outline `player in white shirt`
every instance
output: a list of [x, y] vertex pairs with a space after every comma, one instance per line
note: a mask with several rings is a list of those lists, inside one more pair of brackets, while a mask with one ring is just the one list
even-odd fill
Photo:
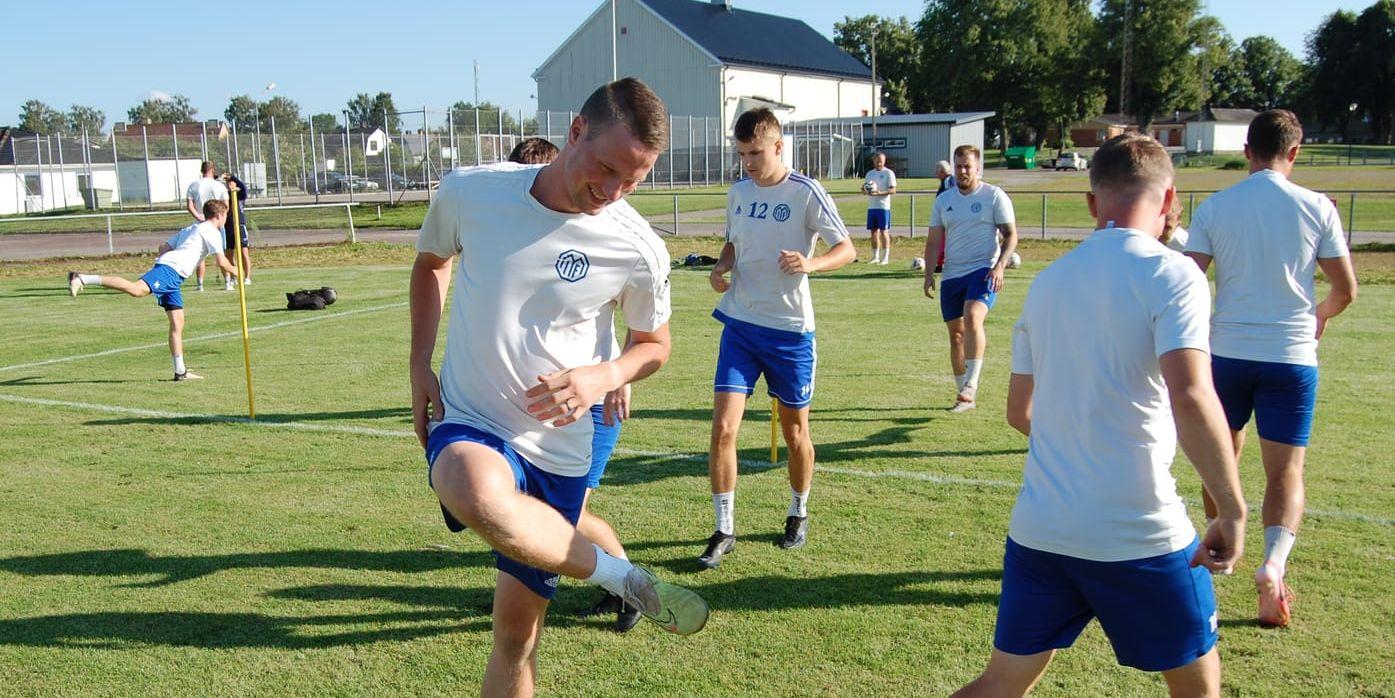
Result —
[[[806, 543], [808, 524], [807, 502], [813, 477], [815, 451], [809, 431], [809, 411], [813, 396], [816, 365], [814, 313], [808, 278], [813, 272], [834, 270], [852, 261], [856, 251], [832, 199], [818, 182], [791, 171], [781, 161], [783, 145], [780, 122], [768, 108], [757, 108], [741, 114], [734, 127], [738, 156], [748, 177], [733, 184], [727, 198], [727, 240], [710, 275], [710, 285], [722, 296], [713, 314], [723, 325], [714, 380], [714, 412], [709, 455], [709, 471], [716, 527], [698, 561], [710, 569], [734, 548], [734, 493], [737, 477], [736, 441], [746, 402], [759, 378], [764, 375], [768, 393], [779, 401], [778, 413], [789, 455], [788, 471], [792, 494], [779, 547], [796, 548]], [[813, 256], [819, 239], [831, 248], [822, 255]]]
[[891, 197], [896, 191], [897, 182], [895, 173], [885, 166], [886, 158], [885, 153], [877, 152], [873, 157], [873, 169], [869, 170], [866, 176], [862, 191], [868, 196], [867, 225], [871, 237], [873, 256], [871, 263], [885, 265], [889, 263], [890, 243]]
[[[202, 222], [206, 219], [203, 214], [204, 206], [210, 200], [228, 201], [228, 190], [225, 184], [215, 177], [215, 165], [209, 161], [202, 161], [201, 166], [201, 177], [190, 184], [186, 192], [186, 209], [196, 221]], [[204, 260], [200, 258], [196, 267], [196, 289], [201, 292], [204, 286], [205, 268]], [[235, 277], [235, 274], [225, 277], [230, 280]]]
[[[499, 573], [494, 600], [494, 645], [482, 682], [485, 695], [533, 693], [539, 635], [560, 574], [596, 584], [619, 596], [671, 632], [689, 635], [705, 626], [708, 606], [694, 593], [657, 580], [653, 573], [606, 553], [576, 529], [591, 463], [593, 431], [590, 409], [607, 392], [654, 373], [669, 358], [669, 261], [663, 245], [642, 217], [622, 200], [645, 178], [667, 143], [667, 113], [658, 97], [638, 80], [628, 78], [597, 88], [569, 127], [565, 146], [554, 163], [541, 167], [504, 164], [455, 171], [445, 178], [423, 224], [410, 283], [411, 342], [410, 365], [414, 427], [428, 459], [428, 481], [437, 494], [447, 526], [456, 532], [468, 525], [495, 550]], [[633, 339], [616, 360], [597, 362], [598, 335], [612, 307], [623, 313]], [[459, 263], [440, 377], [432, 369], [432, 356], [454, 257]]]
[[1014, 210], [1010, 198], [999, 188], [981, 181], [981, 151], [972, 145], [961, 145], [954, 150], [955, 187], [938, 195], [933, 206], [925, 252], [924, 294], [933, 299], [936, 293], [935, 270], [928, 262], [940, 252], [943, 240], [943, 284], [939, 290], [942, 316], [949, 332], [951, 364], [958, 390], [952, 412], [963, 412], [975, 408], [978, 383], [986, 348], [985, 320], [1003, 285], [1004, 274], [1017, 244]]
[[184, 325], [183, 301], [180, 286], [207, 254], [215, 255], [218, 265], [225, 273], [235, 274], [235, 268], [223, 253], [222, 227], [227, 215], [227, 202], [211, 199], [204, 204], [202, 211], [203, 221], [184, 228], [159, 246], [157, 259], [150, 271], [134, 281], [117, 276], [68, 272], [69, 293], [75, 298], [86, 285], [98, 285], [125, 293], [136, 298], [154, 295], [158, 305], [166, 311], [169, 325], [168, 341], [173, 363], [175, 382], [203, 378], [187, 370], [182, 352], [182, 332]]
[[[1220, 404], [1211, 383], [1207, 357], [1209, 296], [1206, 278], [1181, 255], [1160, 244], [1164, 218], [1176, 194], [1170, 157], [1156, 141], [1136, 133], [1111, 138], [1093, 158], [1087, 203], [1100, 228], [1034, 278], [1015, 329], [1007, 414], [1008, 424], [1030, 437], [1023, 481], [1009, 524], [993, 653], [984, 673], [957, 694], [968, 696], [1026, 695], [1042, 676], [1056, 650], [1069, 647], [1092, 618], [1098, 618], [1120, 664], [1163, 674], [1172, 695], [1217, 696], [1220, 684], [1216, 607], [1210, 572], [1228, 573], [1241, 554], [1246, 510]], [[1178, 443], [1222, 508], [1200, 541], [1169, 473]]]
[[[1288, 181], [1302, 142], [1302, 128], [1296, 116], [1283, 109], [1258, 114], [1249, 126], [1245, 152], [1251, 168], [1249, 178], [1206, 199], [1195, 212], [1186, 251], [1204, 271], [1214, 260], [1217, 291], [1212, 333], [1212, 373], [1227, 416], [1237, 457], [1243, 448], [1245, 426], [1254, 413], [1266, 478], [1263, 506], [1265, 557], [1255, 576], [1261, 625], [1282, 627], [1289, 623], [1291, 593], [1284, 581], [1287, 560], [1301, 522], [1305, 499], [1302, 477], [1318, 382], [1317, 346], [1327, 321], [1341, 313], [1357, 296], [1357, 284], [1336, 206], [1324, 196]], [[1318, 303], [1314, 288], [1315, 269], [1320, 267], [1332, 286], [1327, 297]], [[1206, 498], [1208, 517], [1215, 510]]]

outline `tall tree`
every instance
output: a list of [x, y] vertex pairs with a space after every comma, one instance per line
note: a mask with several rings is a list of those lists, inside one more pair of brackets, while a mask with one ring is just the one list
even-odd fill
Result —
[[[373, 96], [361, 92], [348, 102], [347, 108], [350, 125], [354, 128], [384, 128], [390, 132], [399, 131], [401, 122], [390, 92], [380, 92]], [[386, 121], [383, 117], [386, 112]]]
[[1356, 49], [1357, 43], [1356, 15], [1346, 11], [1337, 11], [1327, 17], [1307, 38], [1306, 44], [1309, 69], [1304, 81], [1304, 109], [1323, 124], [1340, 127], [1344, 133], [1348, 133], [1349, 122], [1353, 115], [1350, 105], [1355, 103], [1361, 69]]
[[173, 123], [190, 122], [196, 120], [197, 111], [191, 104], [188, 98], [183, 95], [174, 95], [166, 99], [159, 99], [153, 98], [144, 100], [141, 104], [128, 110], [128, 117], [130, 122], [139, 124], [144, 123]]
[[894, 18], [865, 15], [855, 18], [848, 16], [834, 25], [834, 43], [866, 65], [871, 65], [871, 45], [874, 32], [877, 51], [877, 78], [883, 81], [882, 101], [892, 112], [909, 113], [923, 107], [914, 103], [911, 91], [911, 82], [919, 72], [922, 58], [914, 27], [905, 17]]
[[339, 117], [333, 114], [327, 113], [319, 113], [311, 116], [310, 120], [316, 133], [329, 133], [334, 132], [342, 128]]
[[74, 104], [66, 115], [70, 132], [75, 135], [86, 133], [91, 137], [101, 136], [105, 126], [105, 114], [101, 110], [91, 107]]
[[275, 120], [277, 131], [281, 133], [288, 133], [297, 131], [304, 127], [301, 118], [299, 105], [294, 101], [286, 97], [278, 95], [260, 105], [260, 116], [268, 129], [271, 119]]
[[65, 115], [39, 100], [28, 100], [22, 106], [19, 116], [20, 128], [37, 133], [47, 135], [62, 135], [67, 133], [69, 124]]
[[518, 130], [517, 121], [513, 115], [499, 106], [489, 101], [484, 101], [477, 104], [467, 101], [457, 101], [450, 107], [456, 127], [468, 126], [473, 129], [475, 127], [474, 120], [475, 109], [479, 109], [479, 132], [484, 133], [494, 133], [499, 131], [501, 127], [501, 117], [503, 133], [512, 133]]
[[1125, 82], [1128, 86], [1125, 96], [1128, 112], [1145, 131], [1158, 115], [1181, 109], [1200, 106], [1203, 82], [1196, 53], [1200, 16], [1200, 0], [1102, 0], [1098, 20], [1102, 40], [1097, 43], [1097, 60], [1108, 69], [1111, 106], [1119, 110], [1117, 95], [1126, 40], [1130, 43], [1130, 70]]
[[255, 130], [260, 106], [250, 95], [243, 94], [232, 97], [227, 107], [223, 113], [226, 120], [231, 124], [235, 124], [239, 130]]
[[1395, 133], [1395, 43], [1395, 0], [1379, 0], [1361, 12], [1356, 21], [1357, 61], [1361, 68], [1357, 79], [1358, 111], [1370, 121], [1376, 143], [1390, 144]]
[[921, 94], [928, 109], [961, 111], [979, 109], [997, 111], [1006, 145], [1010, 130], [1040, 145], [1046, 129], [1096, 113], [1103, 101], [1097, 66], [1080, 53], [1080, 47], [1093, 42], [1093, 32], [1088, 0], [1039, 0], [1031, 3], [1014, 0], [929, 0], [916, 31], [923, 59], [917, 79], [912, 82], [913, 103], [919, 108]]
[[1242, 66], [1253, 94], [1252, 103], [1243, 106], [1260, 110], [1292, 106], [1294, 88], [1301, 75], [1302, 67], [1298, 60], [1273, 38], [1263, 35], [1246, 38], [1241, 44], [1238, 51]]

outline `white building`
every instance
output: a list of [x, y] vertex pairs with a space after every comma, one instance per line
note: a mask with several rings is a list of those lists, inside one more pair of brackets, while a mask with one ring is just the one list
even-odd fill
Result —
[[1199, 153], [1234, 152], [1242, 152], [1247, 139], [1248, 125], [1259, 113], [1249, 109], [1228, 109], [1208, 107], [1186, 121], [1185, 126], [1184, 145], [1188, 152]]
[[183, 202], [188, 184], [200, 178], [200, 160], [196, 158], [119, 159], [112, 156], [112, 138], [86, 142], [80, 138], [37, 135], [16, 129], [0, 129], [0, 215], [34, 213], [63, 209], [120, 204]]
[[880, 83], [874, 86], [870, 69], [800, 20], [734, 8], [730, 2], [687, 0], [612, 0], [606, 0], [535, 70], [539, 111], [567, 112], [579, 109], [588, 95], [615, 76], [636, 76], [656, 91], [673, 115], [717, 119], [727, 133], [739, 114], [752, 106], [776, 104], [780, 118], [803, 121], [871, 115], [880, 103]]

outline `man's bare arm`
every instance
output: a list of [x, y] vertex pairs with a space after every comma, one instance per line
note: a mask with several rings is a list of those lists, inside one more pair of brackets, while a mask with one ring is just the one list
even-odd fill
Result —
[[1006, 419], [1009, 425], [1024, 435], [1030, 436], [1034, 385], [1034, 377], [1029, 374], [1011, 373], [1006, 408]]
[[451, 273], [451, 258], [442, 258], [430, 253], [419, 253], [414, 263], [409, 282], [410, 346], [409, 363], [414, 429], [421, 444], [425, 448], [429, 422], [444, 419], [444, 409], [441, 399], [439, 382], [432, 366], [432, 358]]

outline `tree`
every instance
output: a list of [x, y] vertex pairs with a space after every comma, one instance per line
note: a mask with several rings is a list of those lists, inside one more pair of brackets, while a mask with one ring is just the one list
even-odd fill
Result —
[[260, 115], [262, 120], [269, 125], [273, 119], [279, 133], [289, 133], [297, 131], [304, 127], [301, 118], [299, 105], [289, 98], [278, 95], [260, 105]]
[[1356, 21], [1356, 60], [1361, 69], [1357, 72], [1356, 89], [1358, 110], [1370, 121], [1376, 143], [1390, 144], [1395, 127], [1395, 74], [1395, 0], [1379, 0], [1361, 12]]
[[230, 123], [236, 125], [239, 130], [255, 130], [259, 107], [258, 103], [249, 95], [243, 94], [232, 97], [228, 106], [223, 113], [226, 120]]
[[22, 105], [19, 117], [20, 128], [26, 130], [45, 135], [62, 135], [68, 132], [68, 121], [65, 115], [39, 100], [29, 100]]
[[1100, 68], [1079, 50], [1094, 41], [1089, 0], [1041, 0], [1029, 3], [1012, 0], [929, 0], [915, 31], [923, 59], [916, 79], [912, 81], [912, 105], [934, 110], [962, 111], [980, 109], [997, 111], [1005, 145], [1010, 141], [1010, 130], [1040, 145], [1048, 127], [1064, 125], [1097, 112], [1103, 102]]
[[1291, 106], [1293, 101], [1293, 90], [1301, 75], [1302, 67], [1298, 60], [1273, 38], [1263, 35], [1246, 38], [1241, 44], [1238, 51], [1244, 73], [1252, 90], [1252, 103], [1244, 106], [1260, 110]]
[[338, 131], [342, 126], [339, 121], [339, 117], [333, 114], [325, 113], [311, 115], [310, 120], [316, 133], [328, 133]]
[[182, 95], [174, 95], [165, 99], [153, 98], [144, 100], [141, 104], [128, 110], [128, 117], [130, 122], [138, 124], [191, 122], [196, 120], [197, 111], [191, 104], [188, 98]]
[[1337, 11], [1327, 17], [1306, 39], [1308, 73], [1304, 80], [1303, 98], [1304, 110], [1322, 123], [1332, 126], [1340, 126], [1344, 133], [1348, 133], [1349, 121], [1353, 115], [1348, 106], [1356, 102], [1360, 69], [1359, 58], [1356, 51], [1357, 41], [1356, 15], [1346, 11]]
[[518, 123], [512, 114], [491, 102], [487, 101], [476, 104], [466, 101], [456, 101], [450, 108], [457, 128], [468, 124], [471, 129], [475, 127], [474, 117], [475, 110], [479, 109], [479, 133], [493, 133], [501, 131], [500, 120], [502, 111], [502, 128], [504, 133], [513, 133], [518, 132]]
[[[366, 93], [360, 93], [348, 102], [347, 107], [349, 121], [352, 128], [384, 128], [391, 133], [400, 130], [400, 119], [396, 113], [396, 109], [390, 92], [379, 92], [376, 96], [371, 96]], [[383, 120], [386, 112], [386, 122]]]
[[75, 104], [71, 106], [67, 116], [68, 125], [71, 133], [77, 135], [85, 133], [93, 137], [101, 135], [105, 126], [105, 113], [98, 109]]
[[1145, 132], [1158, 114], [1199, 106], [1202, 99], [1203, 83], [1196, 53], [1200, 4], [1199, 0], [1102, 0], [1098, 20], [1101, 39], [1096, 56], [1100, 64], [1107, 66], [1112, 105], [1117, 110], [1120, 106], [1114, 93], [1120, 83], [1121, 65], [1126, 35], [1131, 39], [1131, 60], [1125, 97], [1127, 110]]
[[911, 82], [920, 71], [921, 59], [920, 45], [916, 38], [915, 29], [905, 17], [895, 19], [873, 15], [866, 15], [858, 18], [846, 17], [834, 25], [834, 43], [851, 55], [867, 65], [871, 65], [871, 40], [875, 30], [877, 53], [877, 78], [883, 81], [882, 102], [894, 113], [906, 113], [918, 110], [912, 98]]

